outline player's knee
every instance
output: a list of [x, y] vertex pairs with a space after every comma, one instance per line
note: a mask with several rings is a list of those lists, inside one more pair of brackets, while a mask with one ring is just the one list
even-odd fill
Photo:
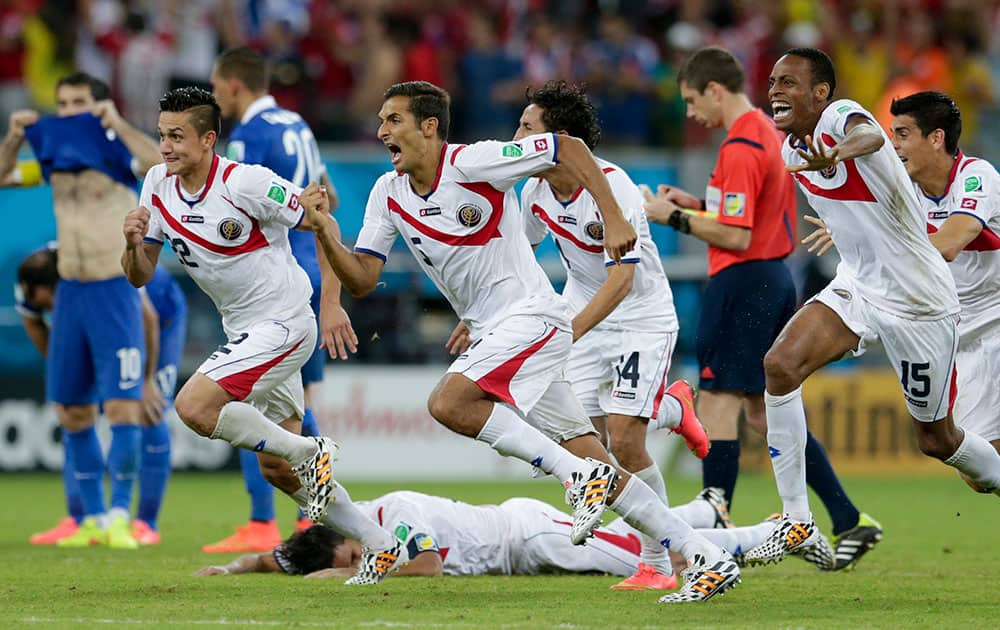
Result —
[[621, 466], [627, 470], [635, 471], [641, 468], [647, 457], [645, 446], [644, 433], [642, 441], [638, 439], [628, 431], [617, 430], [609, 427], [609, 449]]
[[945, 432], [928, 426], [918, 428], [917, 435], [918, 446], [922, 453], [930, 457], [944, 461], [951, 457], [958, 448], [961, 442], [961, 433], [957, 432], [957, 436], [950, 432]]
[[142, 412], [141, 402], [137, 400], [118, 399], [104, 402], [104, 412], [110, 423], [115, 424], [140, 424]]
[[777, 395], [788, 393], [800, 385], [802, 380], [799, 368], [799, 362], [789, 355], [772, 347], [765, 355], [763, 364], [768, 392]]
[[219, 409], [213, 409], [195, 396], [188, 395], [182, 390], [174, 402], [174, 407], [178, 416], [187, 426], [200, 435], [210, 437], [214, 431], [218, 418]]
[[428, 411], [433, 418], [444, 425], [452, 428], [460, 424], [461, 414], [461, 406], [451, 397], [436, 390], [428, 399]]
[[74, 432], [86, 429], [93, 425], [96, 419], [96, 413], [92, 406], [60, 406], [57, 406], [57, 415], [61, 426], [67, 430]]

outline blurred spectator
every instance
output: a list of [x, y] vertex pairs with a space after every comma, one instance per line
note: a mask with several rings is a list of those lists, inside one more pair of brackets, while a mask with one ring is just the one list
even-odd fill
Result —
[[30, 13], [30, 3], [25, 0], [0, 0], [0, 120], [0, 124], [6, 126], [12, 111], [27, 108], [30, 104], [28, 92], [24, 84], [25, 47], [24, 36], [25, 21]]
[[373, 9], [364, 10], [361, 19], [361, 28], [360, 51], [354, 71], [355, 80], [350, 100], [350, 108], [359, 137], [350, 139], [375, 140], [375, 130], [378, 126], [376, 115], [383, 102], [382, 96], [387, 87], [402, 80], [403, 76], [403, 58], [402, 49], [397, 40], [390, 36], [388, 20]]
[[821, 21], [826, 39], [831, 42], [831, 53], [837, 73], [838, 92], [844, 97], [853, 99], [869, 110], [874, 109], [885, 88], [891, 71], [892, 55], [895, 48], [897, 13], [894, 2], [889, 2], [884, 6], [880, 33], [872, 5], [863, 4], [854, 7], [845, 15], [841, 15], [841, 9], [836, 2], [827, 2], [825, 13]]
[[353, 66], [359, 53], [360, 30], [356, 21], [333, 3], [319, 2], [312, 5], [309, 31], [300, 43], [306, 79], [303, 88], [309, 95], [299, 110], [309, 122], [317, 137], [338, 140], [350, 139], [352, 122], [348, 107], [353, 84]]
[[460, 59], [458, 67], [458, 80], [462, 88], [454, 93], [456, 118], [462, 122], [456, 131], [456, 136], [469, 140], [488, 138], [506, 139], [512, 135], [521, 107], [525, 102], [524, 95], [525, 86], [521, 80], [522, 68], [520, 61], [499, 47], [494, 15], [483, 12], [475, 12], [470, 16], [468, 33], [470, 48]]
[[116, 82], [114, 74], [116, 59], [123, 46], [121, 30], [125, 17], [124, 5], [116, 0], [81, 0], [78, 4], [78, 16], [75, 55], [77, 69], [81, 70], [113, 86]]
[[157, 129], [159, 111], [158, 99], [167, 91], [171, 66], [170, 61], [171, 39], [168, 35], [147, 29], [146, 17], [137, 13], [130, 13], [125, 20], [126, 41], [119, 61], [118, 76], [121, 87], [118, 92], [121, 96], [123, 113], [137, 127], [151, 133]]
[[25, 45], [24, 74], [34, 107], [42, 111], [54, 111], [56, 86], [60, 78], [72, 72], [75, 66], [74, 55], [76, 32], [76, 0], [47, 0], [38, 10], [36, 14], [26, 19], [24, 23], [24, 41]]
[[978, 140], [981, 110], [993, 105], [995, 101], [992, 75], [988, 64], [981, 54], [980, 46], [975, 35], [954, 33], [949, 36], [946, 42], [949, 63], [951, 70], [952, 87], [950, 94], [962, 113], [962, 131], [963, 147], [972, 148]]
[[169, 37], [172, 44], [169, 89], [193, 85], [212, 90], [208, 81], [216, 53], [221, 49], [241, 45], [244, 39], [239, 27], [240, 21], [234, 0], [156, 0], [152, 26]]

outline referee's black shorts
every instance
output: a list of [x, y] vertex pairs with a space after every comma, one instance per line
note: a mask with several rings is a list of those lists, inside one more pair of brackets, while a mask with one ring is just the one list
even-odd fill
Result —
[[726, 268], [710, 278], [704, 295], [696, 339], [696, 348], [700, 371], [699, 388], [707, 390], [762, 394], [765, 388], [763, 360], [765, 354], [786, 323], [796, 311], [797, 301], [796, 291], [791, 274], [782, 259], [743, 262]]

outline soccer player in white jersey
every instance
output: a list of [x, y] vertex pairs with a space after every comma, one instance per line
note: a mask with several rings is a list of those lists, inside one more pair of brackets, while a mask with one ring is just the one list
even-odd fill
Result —
[[316, 183], [303, 190], [262, 166], [240, 164], [218, 156], [214, 150], [221, 125], [221, 111], [211, 94], [198, 88], [180, 88], [167, 93], [160, 101], [159, 148], [165, 162], [146, 173], [139, 206], [127, 215], [123, 229], [127, 243], [121, 263], [131, 284], [143, 287], [151, 278], [163, 243], [168, 241], [187, 272], [215, 303], [229, 341], [206, 359], [177, 395], [175, 406], [178, 416], [198, 434], [257, 452], [264, 477], [303, 506], [312, 521], [324, 519], [341, 532], [356, 531], [366, 546], [366, 555], [352, 584], [377, 583], [395, 564], [401, 550], [391, 535], [355, 508], [345, 490], [332, 479], [332, 465], [338, 446], [327, 437], [308, 438], [299, 435], [303, 409], [303, 390], [299, 370], [313, 351], [317, 334], [315, 318], [309, 306], [311, 288], [305, 272], [294, 262], [288, 240], [288, 228], [308, 229], [328, 218], [328, 196]]
[[[989, 162], [963, 153], [959, 147], [962, 123], [960, 110], [949, 95], [938, 92], [920, 92], [892, 102], [890, 110], [894, 117], [891, 126], [893, 145], [912, 179], [926, 219], [931, 242], [947, 261], [956, 283], [961, 310], [959, 347], [956, 361], [958, 394], [954, 409], [955, 424], [988, 440], [1000, 452], [1000, 390], [994, 381], [1000, 372], [1000, 197], [1000, 176]], [[825, 226], [815, 220], [822, 227], [807, 238], [821, 254], [831, 245]], [[986, 490], [963, 475], [966, 481], [979, 492]]]
[[[472, 505], [452, 499], [401, 490], [356, 505], [393, 533], [405, 546], [405, 561], [393, 575], [406, 576], [531, 575], [556, 572], [632, 575], [637, 569], [641, 544], [635, 530], [620, 518], [595, 530], [595, 536], [583, 547], [574, 546], [570, 540], [572, 524], [567, 514], [540, 500], [516, 497], [497, 505]], [[196, 576], [273, 573], [321, 578], [348, 575], [358, 565], [360, 544], [319, 525], [304, 532], [297, 533], [270, 552], [242, 556], [224, 565], [207, 566], [195, 572]], [[723, 519], [717, 508], [700, 495], [694, 501], [673, 508], [683, 519], [717, 544], [736, 555], [762, 541], [777, 525], [773, 519], [748, 527], [716, 529]]]
[[385, 92], [378, 135], [390, 152], [394, 169], [377, 180], [369, 197], [362, 229], [352, 253], [322, 224], [314, 228], [326, 256], [342, 282], [356, 297], [374, 291], [392, 245], [400, 234], [424, 271], [429, 275], [469, 329], [473, 344], [456, 359], [428, 399], [430, 414], [451, 430], [487, 443], [500, 453], [517, 457], [566, 484], [573, 509], [573, 543], [583, 544], [608, 505], [640, 530], [693, 561], [687, 585], [664, 601], [703, 601], [727, 589], [739, 581], [739, 569], [729, 554], [699, 535], [671, 511], [644, 482], [606, 464], [609, 458], [563, 374], [572, 343], [572, 326], [566, 302], [557, 295], [533, 255], [525, 235], [513, 187], [520, 180], [560, 164], [575, 173], [601, 209], [605, 230], [605, 247], [615, 262], [635, 246], [636, 234], [624, 218], [602, 171], [583, 142], [566, 135], [536, 134], [514, 142], [487, 141], [466, 145], [447, 144], [450, 96], [443, 90], [424, 81], [393, 85]]
[[[521, 192], [521, 205], [529, 242], [535, 247], [551, 232], [561, 256], [568, 278], [563, 293], [574, 316], [572, 322], [574, 343], [566, 371], [574, 393], [593, 423], [601, 431], [618, 463], [644, 481], [667, 503], [667, 492], [662, 474], [644, 446], [648, 425], [666, 426], [688, 439], [697, 455], [704, 458], [708, 450], [708, 439], [695, 414], [692, 388], [682, 379], [667, 387], [666, 378], [679, 327], [672, 300], [672, 294], [642, 208], [643, 198], [640, 190], [619, 166], [598, 158], [613, 194], [638, 235], [637, 245], [616, 264], [604, 252], [601, 216], [592, 196], [583, 189], [577, 176], [560, 165], [527, 182]], [[601, 134], [594, 107], [582, 90], [555, 80], [530, 93], [513, 139], [517, 140], [546, 131], [578, 137], [593, 151]], [[635, 575], [612, 587], [619, 590], [667, 590], [676, 586], [667, 552], [658, 541], [643, 535], [642, 560]]]
[[857, 102], [833, 99], [835, 76], [832, 62], [824, 52], [804, 47], [788, 51], [774, 66], [769, 81], [769, 97], [777, 127], [790, 133], [783, 147], [784, 158], [805, 196], [827, 226], [842, 258], [834, 281], [804, 306], [786, 326], [765, 357], [768, 442], [778, 489], [784, 504], [783, 523], [767, 542], [746, 555], [748, 563], [779, 561], [786, 553], [813, 545], [819, 535], [809, 509], [804, 474], [805, 418], [800, 385], [812, 372], [848, 353], [861, 354], [869, 344], [880, 340], [899, 377], [921, 451], [961, 471], [980, 487], [1000, 489], [1000, 454], [982, 437], [956, 427], [951, 412], [956, 393], [954, 361], [958, 346], [958, 296], [946, 263], [926, 236], [926, 221], [904, 167], [878, 123]]

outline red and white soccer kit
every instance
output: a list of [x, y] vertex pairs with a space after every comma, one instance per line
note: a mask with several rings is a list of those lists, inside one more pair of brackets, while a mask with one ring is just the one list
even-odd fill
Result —
[[954, 417], [957, 424], [989, 440], [1000, 439], [1000, 389], [997, 385], [997, 378], [1000, 373], [1000, 195], [1000, 176], [988, 161], [958, 153], [944, 195], [939, 198], [928, 197], [917, 186], [917, 193], [927, 220], [928, 231], [934, 233], [952, 214], [962, 214], [974, 217], [983, 225], [982, 231], [948, 266], [955, 280], [961, 309], [960, 338], [957, 360], [958, 374], [958, 397], [955, 403]]
[[[632, 289], [614, 311], [573, 345], [567, 372], [574, 391], [589, 416], [603, 416], [609, 413], [655, 418], [665, 389], [665, 381], [678, 329], [671, 291], [642, 208], [643, 198], [639, 189], [621, 168], [609, 162], [598, 160], [626, 219], [632, 224], [638, 237], [636, 246], [621, 259], [621, 264], [636, 264]], [[549, 184], [540, 178], [527, 181], [522, 193], [522, 206], [529, 243], [536, 246], [550, 232], [559, 250], [568, 277], [563, 293], [574, 315], [583, 310], [607, 279], [607, 267], [614, 264], [603, 248], [603, 222], [596, 204], [589, 193], [581, 188], [567, 203], [556, 199]]]
[[[835, 279], [813, 299], [830, 307], [861, 340], [855, 354], [863, 353], [867, 344], [880, 340], [900, 379], [910, 415], [921, 421], [935, 421], [947, 415], [954, 400], [954, 359], [958, 345], [958, 298], [948, 266], [927, 238], [925, 217], [905, 169], [887, 137], [883, 146], [873, 154], [841, 162], [828, 170], [794, 173], [795, 179], [810, 203], [826, 224], [841, 257]], [[867, 118], [885, 135], [873, 116], [854, 101], [840, 99], [826, 106], [812, 137], [832, 148], [845, 138], [848, 119], [856, 114]], [[782, 146], [783, 158], [788, 165], [804, 164], [804, 160], [796, 151], [795, 139], [791, 135]]]
[[556, 571], [577, 572], [598, 572], [625, 576], [635, 573], [639, 559], [640, 541], [635, 532], [619, 518], [613, 528], [599, 528], [584, 546], [574, 546], [570, 540], [572, 521], [570, 516], [541, 501], [517, 497], [498, 505], [475, 506], [449, 499], [400, 490], [371, 501], [356, 502], [362, 511], [403, 542], [410, 560], [423, 552], [437, 552], [442, 558], [444, 575], [533, 574]]
[[311, 288], [308, 277], [292, 256], [287, 231], [300, 223], [304, 212], [298, 201], [302, 189], [279, 177], [265, 167], [240, 164], [214, 155], [206, 186], [195, 196], [182, 191], [178, 177], [167, 174], [165, 165], [156, 165], [146, 175], [140, 202], [151, 214], [146, 242], [170, 244], [187, 273], [212, 300], [221, 315], [223, 327], [229, 340], [197, 368], [237, 399], [252, 403], [269, 419], [279, 422], [293, 416], [302, 416], [304, 404], [299, 368], [310, 356], [316, 341], [316, 322], [309, 305]]
[[458, 315], [469, 327], [474, 344], [449, 367], [449, 372], [464, 374], [489, 393], [521, 410], [538, 429], [560, 441], [592, 431], [574, 416], [585, 418], [571, 395], [542, 403], [550, 422], [554, 413], [570, 423], [562, 428], [543, 426], [530, 414], [554, 382], [563, 381], [565, 365], [571, 346], [571, 321], [566, 303], [554, 290], [537, 262], [524, 233], [514, 186], [520, 180], [553, 167], [557, 160], [557, 143], [554, 134], [538, 134], [513, 142], [484, 141], [468, 145], [443, 145], [438, 173], [431, 192], [422, 197], [413, 190], [408, 175], [388, 172], [379, 179], [371, 191], [355, 250], [385, 259], [399, 235]]

